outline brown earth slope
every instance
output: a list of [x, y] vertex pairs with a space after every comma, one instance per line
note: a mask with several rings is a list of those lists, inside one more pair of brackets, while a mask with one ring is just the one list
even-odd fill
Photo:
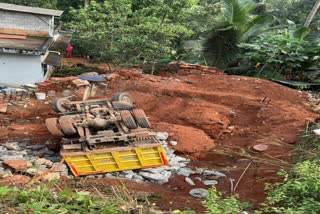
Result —
[[[230, 194], [230, 189], [239, 181], [235, 192], [240, 194], [243, 199], [251, 201], [256, 205], [264, 200], [264, 184], [278, 180], [276, 173], [280, 167], [290, 167], [290, 159], [293, 148], [292, 144], [296, 142], [300, 130], [304, 128], [306, 122], [312, 120], [317, 116], [305, 105], [306, 99], [305, 94], [295, 90], [287, 88], [272, 82], [255, 78], [225, 75], [221, 72], [213, 68], [197, 66], [189, 68], [178, 68], [176, 72], [166, 77], [147, 75], [133, 69], [123, 69], [112, 75], [106, 75], [109, 81], [99, 86], [98, 97], [109, 97], [116, 92], [121, 91], [129, 92], [133, 96], [136, 106], [145, 110], [154, 127], [158, 131], [167, 131], [170, 135], [169, 140], [174, 140], [179, 142], [174, 148], [178, 154], [184, 155], [192, 160], [191, 164], [195, 167], [200, 167], [214, 169], [226, 173], [227, 177], [219, 180], [218, 189]], [[50, 108], [49, 103], [32, 100], [23, 107], [9, 106], [7, 114], [0, 115], [1, 129], [1, 141], [26, 139], [36, 143], [45, 143], [56, 142], [48, 132], [44, 124], [44, 119], [56, 114]], [[127, 182], [128, 187], [134, 191], [144, 190], [162, 196], [154, 202], [164, 210], [192, 208], [200, 214], [203, 210], [201, 200], [192, 198], [188, 193], [192, 187], [185, 183], [183, 176], [175, 176], [166, 185], [146, 184], [140, 184], [132, 182]], [[73, 78], [56, 78], [39, 88], [43, 91], [55, 89], [58, 97], [67, 86], [75, 95], [78, 89], [71, 82]], [[256, 152], [251, 147], [259, 143], [268, 144], [268, 149], [264, 152]], [[105, 178], [96, 183], [113, 183]], [[197, 187], [206, 187], [195, 179]], [[240, 176], [249, 165], [240, 182]]]

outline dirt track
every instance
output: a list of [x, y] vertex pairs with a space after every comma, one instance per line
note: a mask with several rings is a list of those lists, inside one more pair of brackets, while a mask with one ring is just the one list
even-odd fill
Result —
[[[299, 132], [306, 125], [307, 121], [313, 120], [317, 115], [305, 106], [305, 95], [298, 91], [284, 87], [268, 81], [249, 77], [229, 76], [212, 68], [208, 70], [188, 69], [181, 69], [173, 74], [166, 77], [160, 77], [145, 75], [138, 71], [125, 69], [116, 73], [107, 84], [99, 87], [98, 93], [99, 97], [107, 97], [118, 91], [125, 91], [130, 93], [134, 98], [136, 106], [145, 110], [156, 130], [170, 133], [170, 140], [175, 140], [179, 142], [175, 149], [177, 153], [186, 155], [193, 160], [192, 164], [197, 167], [205, 167], [219, 170], [227, 174], [227, 179], [219, 180], [218, 189], [230, 194], [231, 178], [236, 183], [244, 169], [252, 162], [239, 184], [235, 192], [239, 193], [241, 197], [256, 204], [264, 200], [264, 184], [279, 179], [275, 174], [280, 167], [290, 167], [287, 163], [290, 159], [293, 148], [292, 144], [297, 141]], [[10, 107], [7, 115], [1, 115], [1, 140], [33, 138], [34, 143], [44, 143], [51, 138], [44, 125], [45, 118], [55, 114], [48, 105], [37, 101], [32, 101], [27, 108], [20, 109]], [[181, 177], [177, 176], [163, 186], [151, 184], [136, 184], [132, 182], [128, 182], [129, 189], [150, 191], [161, 196], [157, 203], [162, 209], [183, 209], [188, 207], [199, 212], [204, 211], [200, 201], [189, 196], [188, 192], [192, 187], [185, 183]], [[55, 79], [50, 87], [61, 93], [64, 85], [72, 84], [67, 79], [63, 85], [60, 79]], [[252, 146], [261, 143], [268, 144], [269, 148], [266, 152], [260, 153], [252, 150]], [[204, 187], [200, 182], [196, 187]]]

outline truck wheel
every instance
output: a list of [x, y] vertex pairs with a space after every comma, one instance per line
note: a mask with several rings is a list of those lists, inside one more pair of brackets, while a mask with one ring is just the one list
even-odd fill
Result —
[[64, 106], [67, 104], [71, 105], [71, 101], [69, 99], [65, 98], [57, 98], [51, 102], [52, 107], [56, 112], [61, 113], [68, 111], [68, 109]]
[[140, 109], [134, 109], [133, 112], [135, 118], [138, 124], [141, 128], [151, 128], [150, 122], [149, 122], [148, 118], [147, 118], [145, 113], [144, 110]]
[[73, 120], [71, 116], [67, 115], [63, 116], [62, 115], [59, 119], [59, 123], [61, 127], [63, 133], [67, 136], [73, 136], [77, 134], [77, 130], [76, 129], [73, 125]]
[[125, 110], [121, 111], [120, 110], [121, 119], [122, 117], [123, 122], [127, 128], [132, 129], [136, 129], [137, 127], [137, 125], [133, 117], [130, 112], [131, 111]]
[[62, 131], [58, 128], [58, 119], [56, 118], [50, 118], [46, 119], [45, 123], [47, 128], [52, 135], [55, 136], [63, 137], [64, 135]]
[[116, 101], [112, 102], [112, 105], [115, 110], [131, 110], [133, 108], [132, 104], [131, 104], [127, 102], [119, 101]]
[[117, 93], [114, 95], [113, 96], [111, 100], [112, 102], [116, 101], [120, 101], [130, 103], [132, 106], [133, 102], [133, 99], [131, 95], [127, 93], [123, 92], [119, 92], [121, 93]]

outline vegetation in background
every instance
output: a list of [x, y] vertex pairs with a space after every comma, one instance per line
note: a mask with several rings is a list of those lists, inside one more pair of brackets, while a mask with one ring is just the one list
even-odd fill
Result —
[[68, 28], [76, 31], [73, 41], [80, 52], [91, 57], [92, 59], [109, 61], [117, 65], [132, 63], [143, 63], [154, 64], [165, 58], [169, 58], [168, 62], [176, 52], [174, 48], [178, 41], [183, 39], [191, 35], [194, 32], [180, 23], [181, 19], [185, 16], [185, 11], [196, 3], [191, 0], [185, 0], [181, 1], [177, 0], [169, 2], [163, 0], [154, 2], [147, 0], [142, 1], [120, 0], [113, 0], [111, 1], [104, 1], [104, 3], [98, 3], [94, 1], [87, 7], [76, 10], [76, 9], [71, 10], [72, 21], [67, 24]]
[[288, 20], [289, 25], [288, 29], [282, 30], [275, 33], [264, 34], [260, 36], [255, 40], [250, 43], [243, 43], [239, 46], [244, 49], [241, 59], [243, 63], [253, 66], [256, 66], [256, 75], [260, 77], [275, 78], [281, 79], [284, 78], [290, 80], [298, 77], [309, 68], [315, 66], [319, 66], [320, 52], [320, 46], [318, 46], [316, 42], [308, 40], [306, 38], [310, 32], [310, 28], [302, 27], [297, 28], [294, 22]]
[[[96, 61], [107, 61], [119, 66], [129, 66], [133, 64], [141, 64], [145, 67], [151, 67], [151, 73], [158, 68], [157, 64], [165, 64], [174, 60], [180, 60], [192, 63], [206, 64], [226, 69], [232, 73], [280, 79], [299, 79], [307, 73], [310, 67], [314, 70], [319, 70], [318, 56], [319, 50], [320, 15], [317, 11], [320, 0], [212, 0], [159, 0], [155, 1], [147, 0], [58, 0], [0, 0], [0, 2], [11, 3], [64, 10], [65, 12], [62, 18], [64, 22], [63, 29], [73, 33], [73, 39], [72, 43], [75, 47], [75, 54], [87, 56]], [[306, 32], [302, 25], [308, 26], [308, 35], [303, 38], [292, 37], [289, 32], [292, 24], [288, 24], [287, 19], [296, 24], [296, 28]]]
[[235, 61], [240, 50], [238, 45], [243, 41], [249, 41], [253, 37], [260, 34], [265, 28], [267, 24], [271, 22], [271, 17], [266, 14], [252, 16], [251, 12], [255, 6], [253, 2], [237, 0], [224, 0], [223, 19], [218, 22], [210, 32], [204, 44], [204, 53], [210, 65], [216, 66], [222, 68], [226, 68]]

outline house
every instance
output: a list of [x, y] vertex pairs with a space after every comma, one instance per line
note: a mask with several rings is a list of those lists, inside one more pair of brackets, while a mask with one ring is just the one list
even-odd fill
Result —
[[[58, 66], [64, 53], [64, 49], [70, 40], [69, 38], [58, 34], [55, 30], [55, 18], [60, 17], [64, 11], [39, 8], [10, 4], [0, 3], [0, 83], [19, 84], [27, 84], [41, 82], [48, 78], [52, 69], [52, 65]], [[56, 44], [57, 40], [59, 45]]]

